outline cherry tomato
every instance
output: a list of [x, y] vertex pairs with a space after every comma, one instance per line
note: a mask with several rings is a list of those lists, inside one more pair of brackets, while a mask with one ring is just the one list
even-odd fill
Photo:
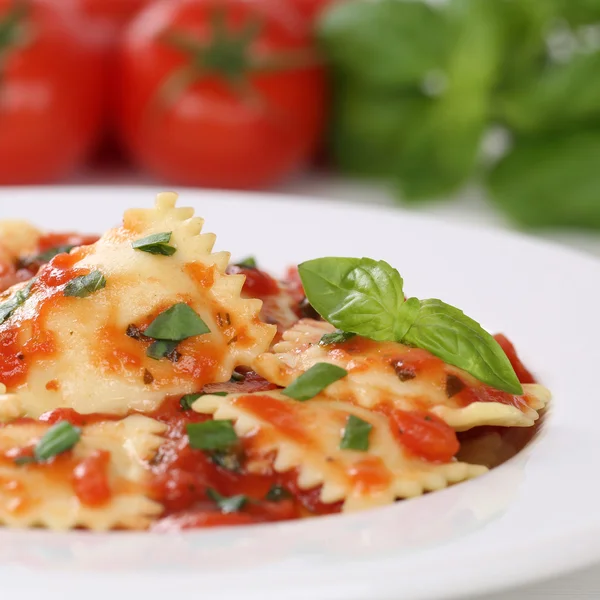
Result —
[[518, 378], [521, 383], [530, 384], [536, 382], [535, 378], [525, 366], [520, 359], [513, 344], [502, 334], [496, 334], [494, 337], [504, 351], [512, 365]]
[[390, 415], [397, 428], [397, 436], [401, 443], [410, 451], [426, 460], [436, 462], [449, 462], [458, 451], [460, 447], [455, 431], [439, 418], [427, 412], [407, 412], [399, 410], [392, 410]]
[[98, 137], [102, 110], [101, 88], [103, 80], [103, 70], [93, 46], [84, 38], [74, 14], [59, 3], [48, 0], [34, 0], [24, 3], [17, 3], [11, 0], [0, 0], [0, 126], [0, 185], [38, 183], [55, 180], [68, 174], [80, 164]]
[[260, 188], [274, 184], [309, 161], [318, 144], [325, 121], [326, 90], [324, 76], [312, 49], [309, 28], [290, 6], [278, 0], [162, 0], [144, 10], [126, 31], [121, 56], [121, 104], [119, 114], [121, 136], [138, 164], [159, 176], [178, 184], [230, 188]]
[[297, 9], [300, 14], [311, 23], [315, 21], [327, 7], [342, 0], [289, 0], [293, 6]]
[[116, 36], [120, 30], [128, 24], [143, 8], [149, 4], [152, 0], [71, 0], [83, 14], [100, 26], [104, 26], [110, 31], [111, 35]]

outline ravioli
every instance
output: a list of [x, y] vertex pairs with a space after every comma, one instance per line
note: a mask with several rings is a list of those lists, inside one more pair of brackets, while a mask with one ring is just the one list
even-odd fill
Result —
[[266, 379], [282, 387], [286, 387], [315, 364], [323, 362], [334, 364], [348, 370], [348, 376], [328, 387], [324, 393], [328, 398], [348, 400], [368, 409], [376, 408], [379, 404], [391, 403], [402, 411], [427, 410], [441, 418], [458, 432], [482, 425], [491, 425], [513, 427], [530, 427], [539, 417], [539, 412], [550, 400], [548, 389], [536, 384], [524, 385], [525, 396], [515, 396], [489, 389], [462, 370], [446, 364], [425, 351], [391, 342], [375, 342], [356, 336], [342, 343], [327, 345], [319, 345], [322, 335], [335, 331], [334, 327], [324, 322], [304, 319], [283, 334], [283, 340], [274, 346], [272, 351], [259, 356], [254, 363], [255, 370]]
[[[0, 303], [13, 300], [19, 292], [29, 296], [0, 326], [0, 381], [15, 398], [11, 401], [4, 398], [0, 404], [18, 406], [22, 415], [36, 417], [58, 406], [71, 408], [82, 414], [95, 413], [123, 415], [132, 410], [149, 412], [157, 408], [166, 396], [195, 392], [205, 384], [228, 381], [237, 366], [251, 364], [256, 356], [268, 349], [277, 328], [260, 322], [261, 301], [254, 299], [241, 299], [244, 276], [225, 274], [230, 255], [224, 252], [212, 253], [215, 235], [201, 233], [204, 221], [194, 217], [192, 208], [176, 208], [176, 194], [161, 194], [152, 210], [129, 210], [125, 215], [123, 225], [106, 233], [97, 243], [73, 250], [70, 255], [61, 255], [42, 268], [33, 283], [13, 288], [0, 297]], [[210, 331], [182, 341], [170, 357], [156, 360], [146, 355], [152, 341], [143, 336], [144, 330], [159, 314], [180, 303], [187, 304], [204, 322]], [[152, 234], [171, 233], [170, 245], [177, 249], [171, 257], [133, 249], [131, 244]], [[84, 297], [66, 297], [65, 288], [74, 278], [100, 272], [107, 284]]]
[[[277, 391], [254, 394], [238, 394], [225, 397], [204, 395], [193, 404], [193, 411], [212, 415], [215, 420], [231, 420], [238, 435], [252, 439], [252, 450], [261, 457], [273, 457], [273, 468], [280, 473], [296, 469], [298, 473], [298, 486], [305, 490], [321, 487], [319, 497], [323, 503], [343, 502], [343, 511], [351, 511], [388, 504], [399, 498], [411, 498], [488, 472], [486, 467], [454, 461], [440, 464], [425, 461], [407, 452], [396, 439], [387, 416], [347, 403], [332, 401], [320, 396], [307, 402], [293, 401]], [[372, 425], [368, 452], [339, 449], [346, 422], [351, 414]], [[258, 458], [256, 470], [264, 469], [264, 460]], [[252, 472], [253, 468], [251, 461], [247, 468]]]
[[[81, 439], [73, 450], [47, 463], [24, 465], [16, 465], [13, 457], [18, 450], [32, 446], [48, 431], [50, 425], [40, 422], [19, 422], [0, 427], [0, 524], [17, 527], [43, 526], [54, 530], [65, 530], [80, 526], [93, 530], [107, 530], [116, 528], [143, 529], [162, 512], [162, 506], [148, 497], [149, 470], [148, 463], [154, 456], [163, 440], [161, 435], [167, 427], [157, 421], [141, 415], [134, 415], [119, 421], [105, 421], [83, 427]], [[108, 476], [111, 492], [110, 500], [98, 506], [90, 506], [81, 501], [74, 488], [73, 476], [78, 464], [98, 451], [109, 452]]]

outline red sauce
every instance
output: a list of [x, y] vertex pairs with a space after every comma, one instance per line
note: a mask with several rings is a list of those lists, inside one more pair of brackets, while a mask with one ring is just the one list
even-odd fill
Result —
[[62, 246], [81, 246], [90, 245], [96, 242], [100, 237], [96, 235], [85, 235], [74, 233], [48, 233], [41, 237], [38, 242], [38, 253], [42, 253]]
[[300, 444], [312, 444], [311, 438], [306, 435], [305, 427], [299, 423], [296, 410], [293, 405], [283, 403], [267, 395], [251, 395], [238, 397], [232, 402], [243, 409], [251, 412], [259, 418], [270, 423], [279, 431], [289, 438]]
[[246, 278], [243, 290], [247, 295], [253, 298], [262, 298], [266, 296], [277, 295], [280, 291], [280, 287], [276, 280], [267, 273], [258, 269], [236, 266], [230, 266], [227, 271], [230, 274], [243, 274]]
[[185, 272], [192, 278], [199, 287], [206, 289], [211, 288], [214, 283], [215, 275], [215, 267], [211, 266], [209, 267], [201, 263], [187, 263], [184, 268]]
[[72, 482], [75, 493], [81, 502], [88, 506], [95, 507], [102, 506], [111, 500], [111, 490], [109, 482], [108, 471], [110, 460], [110, 452], [97, 450], [91, 455], [80, 461], [74, 468]]
[[349, 473], [350, 478], [353, 484], [356, 485], [356, 491], [362, 495], [366, 495], [373, 494], [385, 489], [390, 485], [392, 476], [388, 469], [385, 466], [381, 458], [377, 456], [368, 456], [354, 465]]

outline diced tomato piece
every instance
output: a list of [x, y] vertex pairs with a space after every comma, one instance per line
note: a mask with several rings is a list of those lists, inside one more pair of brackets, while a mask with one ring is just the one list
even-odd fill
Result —
[[449, 462], [459, 450], [460, 446], [455, 431], [442, 420], [435, 415], [425, 412], [408, 412], [395, 409], [390, 409], [390, 417], [397, 427], [396, 435], [404, 447], [416, 455], [429, 461], [436, 462]]

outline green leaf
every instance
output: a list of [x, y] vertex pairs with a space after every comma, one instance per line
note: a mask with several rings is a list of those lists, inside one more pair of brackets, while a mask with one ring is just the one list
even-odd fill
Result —
[[170, 354], [177, 349], [179, 342], [175, 341], [163, 340], [157, 340], [149, 346], [146, 353], [148, 357], [156, 360], [160, 360], [164, 358]]
[[372, 424], [365, 421], [354, 415], [349, 415], [340, 445], [340, 449], [344, 449], [360, 451], [367, 451], [369, 448], [369, 437], [373, 427]]
[[38, 278], [32, 278], [26, 286], [19, 290], [8, 300], [0, 304], [0, 324], [4, 323], [18, 308], [24, 304], [31, 294], [31, 290]]
[[180, 401], [180, 405], [183, 410], [190, 410], [194, 402], [201, 397], [207, 395], [221, 396], [224, 397], [228, 395], [228, 392], [224, 392], [201, 393], [188, 394], [182, 397]]
[[61, 421], [49, 429], [34, 449], [34, 456], [37, 462], [46, 461], [57, 455], [72, 449], [79, 441], [81, 437], [81, 429], [73, 426], [68, 421]]
[[585, 130], [518, 140], [513, 149], [495, 168], [489, 175], [487, 183], [491, 198], [506, 214], [518, 224], [529, 227], [575, 227], [600, 230], [600, 184], [599, 169], [600, 143], [600, 127]]
[[103, 274], [99, 270], [95, 270], [87, 275], [77, 277], [69, 282], [66, 286], [63, 294], [68, 297], [72, 297], [85, 298], [106, 287], [106, 280]]
[[133, 242], [132, 245], [133, 249], [149, 253], [155, 255], [171, 256], [177, 252], [177, 249], [169, 244], [172, 236], [172, 232], [165, 232], [151, 235]]
[[269, 502], [279, 502], [287, 499], [292, 498], [292, 494], [285, 488], [281, 485], [275, 484], [271, 488], [265, 497], [265, 500]]
[[191, 448], [200, 450], [217, 451], [227, 450], [238, 443], [239, 439], [234, 429], [232, 421], [215, 421], [211, 420], [201, 423], [192, 423], [187, 425], [186, 429], [189, 440], [189, 444]]
[[212, 451], [207, 454], [212, 462], [219, 467], [225, 470], [237, 473], [241, 472], [242, 465], [241, 458], [242, 458], [241, 453], [230, 451]]
[[523, 394], [523, 389], [508, 358], [498, 343], [476, 322], [467, 316], [460, 310], [436, 299], [422, 301], [414, 322], [401, 341], [427, 350], [447, 363], [463, 369], [481, 381], [497, 389], [519, 395]]
[[209, 488], [206, 491], [208, 497], [214, 501], [218, 506], [223, 514], [227, 514], [236, 513], [241, 511], [243, 507], [247, 504], [249, 500], [247, 496], [243, 495], [239, 495], [228, 497], [223, 496], [213, 489]]
[[299, 401], [305, 401], [313, 398], [330, 385], [348, 375], [348, 373], [345, 369], [329, 363], [317, 363], [300, 376], [289, 386], [281, 392], [283, 395]]
[[250, 256], [243, 259], [243, 260], [236, 263], [236, 266], [244, 268], [256, 269], [257, 267], [257, 262], [255, 258], [256, 257]]
[[443, 11], [427, 2], [415, 1], [380, 0], [376, 2], [355, 0], [339, 3], [331, 7], [319, 21], [317, 33], [320, 44], [330, 65], [337, 70], [343, 72], [347, 78], [373, 88], [396, 88], [411, 85], [418, 86], [427, 73], [444, 65], [452, 40]]
[[299, 265], [299, 273], [309, 302], [322, 317], [338, 328], [380, 341], [394, 339], [398, 325], [397, 313], [404, 300], [403, 281], [398, 271], [384, 261], [377, 261], [367, 258], [341, 258], [329, 257], [312, 260]]
[[162, 313], [152, 322], [144, 332], [145, 336], [155, 339], [174, 341], [182, 341], [191, 337], [210, 333], [210, 329], [197, 313], [185, 303], [178, 303], [173, 306]]
[[337, 331], [323, 335], [320, 340], [319, 343], [320, 346], [325, 346], [335, 344], [339, 344], [349, 340], [353, 338], [357, 334], [337, 330]]

